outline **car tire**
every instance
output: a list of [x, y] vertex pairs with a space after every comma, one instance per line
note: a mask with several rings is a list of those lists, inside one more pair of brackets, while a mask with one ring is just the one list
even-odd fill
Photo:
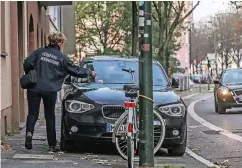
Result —
[[65, 133], [65, 129], [67, 128], [65, 128], [63, 120], [61, 122], [61, 134], [60, 147], [61, 151], [71, 152], [73, 149], [74, 144], [73, 141], [69, 140], [66, 140], [64, 135]]
[[185, 134], [184, 132], [185, 138], [182, 144], [176, 145], [175, 144], [172, 148], [168, 149], [168, 152], [169, 156], [183, 156], [185, 153], [187, 145], [187, 125], [185, 128]]
[[221, 114], [226, 114], [226, 108], [219, 108], [218, 106], [218, 113]]

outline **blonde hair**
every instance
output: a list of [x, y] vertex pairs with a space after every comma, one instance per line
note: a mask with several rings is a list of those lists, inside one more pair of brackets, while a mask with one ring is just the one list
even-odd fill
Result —
[[47, 39], [48, 39], [49, 46], [50, 45], [52, 45], [60, 43], [65, 43], [66, 42], [66, 38], [64, 34], [60, 32], [53, 32], [49, 34]]

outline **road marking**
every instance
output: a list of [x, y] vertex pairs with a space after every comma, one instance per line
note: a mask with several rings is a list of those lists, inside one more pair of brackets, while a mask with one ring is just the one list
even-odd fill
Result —
[[182, 97], [182, 99], [187, 99], [192, 97], [198, 95], [196, 92], [195, 94], [193, 94]]
[[212, 130], [217, 131], [221, 134], [226, 136], [231, 139], [238, 140], [236, 141], [242, 142], [242, 137], [238, 135], [228, 131], [229, 130], [225, 130], [210, 123], [199, 116], [195, 113], [194, 108], [194, 107], [197, 102], [213, 97], [211, 96], [207, 97], [206, 97], [202, 99], [197, 100], [191, 103], [188, 107], [188, 112], [191, 117], [198, 122], [208, 128]]
[[186, 148], [186, 153], [197, 160], [206, 165], [210, 167], [220, 168], [220, 167], [207, 160], [202, 157], [198, 155], [188, 148]]
[[44, 155], [30, 154], [16, 154], [11, 158], [16, 159], [33, 159], [48, 160], [53, 160], [54, 156], [52, 155]]
[[[220, 168], [220, 167], [216, 165], [208, 160], [207, 160], [204, 158], [198, 155], [194, 152], [188, 148], [186, 148], [186, 153], [195, 159], [204, 164], [210, 167]], [[190, 115], [189, 111], [190, 113], [191, 109], [194, 111], [193, 109], [194, 109], [195, 102], [196, 104], [198, 101], [195, 101], [191, 103], [188, 107], [188, 112]], [[190, 97], [193, 95], [189, 95], [189, 96], [184, 97], [187, 98], [185, 97]], [[200, 101], [204, 99], [200, 99], [199, 101]], [[198, 94], [193, 94], [196, 95]], [[192, 105], [194, 106], [191, 106]]]
[[23, 162], [27, 163], [38, 164], [53, 163], [76, 163], [74, 161], [68, 160], [57, 160], [53, 159], [52, 161], [42, 160], [44, 161], [40, 160], [35, 160], [31, 161], [29, 160]]

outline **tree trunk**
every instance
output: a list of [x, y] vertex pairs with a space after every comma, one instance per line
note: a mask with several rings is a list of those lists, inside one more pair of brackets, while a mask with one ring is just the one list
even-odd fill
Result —
[[228, 68], [229, 64], [229, 53], [228, 55], [229, 51], [228, 49], [225, 54], [226, 54], [225, 57], [225, 64], [226, 70]]
[[170, 55], [169, 50], [170, 49], [166, 48], [165, 53], [165, 65], [166, 63], [165, 69], [167, 74], [168, 74], [169, 68], [169, 61]]
[[192, 70], [193, 68], [193, 76], [195, 73], [195, 66], [193, 62], [192, 66], [193, 66]]
[[104, 32], [104, 38], [103, 51], [104, 54], [108, 54], [107, 51], [107, 42], [108, 38], [107, 40], [108, 31], [106, 29]]
[[132, 1], [132, 56], [136, 56], [137, 54], [137, 50], [138, 34], [138, 21], [137, 8], [136, 1]]
[[240, 65], [240, 60], [238, 58], [237, 62], [237, 66], [239, 69]]

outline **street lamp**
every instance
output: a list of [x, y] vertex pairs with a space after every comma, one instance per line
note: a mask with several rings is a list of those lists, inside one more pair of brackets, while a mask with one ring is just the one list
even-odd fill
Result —
[[[192, 52], [192, 31], [194, 23], [192, 22], [190, 22], [190, 25], [188, 30], [189, 32], [189, 58], [190, 70], [190, 74], [191, 76], [192, 63], [191, 58], [192, 54], [191, 56]], [[194, 71], [193, 69], [193, 73], [194, 75]]]

